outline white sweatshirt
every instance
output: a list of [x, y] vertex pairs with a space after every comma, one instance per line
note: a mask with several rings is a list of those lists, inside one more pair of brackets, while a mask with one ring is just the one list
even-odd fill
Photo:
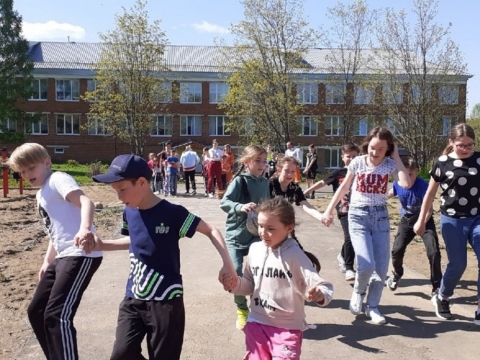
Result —
[[324, 295], [324, 302], [319, 306], [325, 306], [330, 303], [333, 293], [333, 285], [321, 278], [306, 255], [294, 239], [288, 238], [276, 249], [265, 246], [263, 242], [257, 242], [251, 245], [246, 263], [243, 277], [240, 277], [236, 287], [231, 292], [237, 295], [252, 295], [248, 322], [255, 322], [280, 328], [295, 330], [304, 330], [308, 328], [305, 318], [304, 303], [308, 290], [315, 285]]

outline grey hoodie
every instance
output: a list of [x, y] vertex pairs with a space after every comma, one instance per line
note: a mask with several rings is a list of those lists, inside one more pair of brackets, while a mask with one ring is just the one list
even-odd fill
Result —
[[237, 295], [251, 295], [250, 311], [248, 321], [255, 322], [280, 328], [295, 330], [304, 330], [308, 329], [305, 318], [304, 303], [308, 290], [312, 287], [317, 287], [324, 295], [324, 302], [319, 306], [325, 306], [330, 303], [333, 293], [333, 285], [325, 280], [318, 274], [310, 261], [294, 239], [288, 238], [276, 249], [269, 248], [262, 242], [258, 242], [251, 245], [245, 267], [243, 277], [240, 277], [236, 287], [231, 292]]
[[255, 237], [246, 229], [247, 214], [241, 211], [241, 207], [247, 202], [244, 197], [242, 190], [242, 177], [246, 180], [247, 186], [251, 201], [257, 204], [270, 198], [268, 180], [262, 176], [256, 177], [250, 174], [244, 173], [234, 178], [228, 187], [220, 203], [220, 208], [227, 213], [226, 228], [226, 232], [225, 241], [229, 244], [239, 248], [246, 248], [254, 241], [258, 241], [259, 237]]

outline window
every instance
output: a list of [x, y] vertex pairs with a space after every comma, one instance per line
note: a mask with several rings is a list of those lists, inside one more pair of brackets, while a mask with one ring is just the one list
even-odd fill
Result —
[[393, 119], [389, 117], [385, 117], [385, 126], [386, 126], [388, 130], [390, 130], [393, 135], [397, 135], [398, 134], [398, 130], [396, 125], [394, 119]]
[[57, 134], [60, 135], [80, 135], [80, 115], [76, 114], [56, 114], [56, 118]]
[[210, 83], [209, 86], [209, 102], [212, 104], [219, 103], [223, 102], [229, 90], [229, 84], [225, 83]]
[[[48, 127], [48, 114], [41, 114], [39, 120], [30, 124], [26, 125], [25, 130], [26, 133], [32, 135], [48, 135], [49, 132]], [[29, 116], [33, 116], [36, 114], [30, 113]]]
[[421, 90], [419, 86], [417, 85], [413, 85], [411, 89], [411, 98], [413, 103], [415, 104], [419, 104], [421, 100], [423, 95], [424, 98], [424, 101], [428, 101], [432, 94], [430, 85], [426, 83], [425, 88], [423, 94]]
[[344, 97], [345, 99], [345, 84], [327, 84], [326, 87], [326, 104], [344, 104], [345, 102]]
[[106, 129], [105, 124], [105, 120], [101, 120], [94, 118], [89, 118], [88, 121], [88, 135], [110, 135], [110, 132]]
[[373, 122], [369, 117], [364, 116], [362, 117], [354, 117], [355, 121], [353, 131], [353, 135], [356, 136], [364, 136], [368, 135], [368, 132], [370, 127]]
[[304, 104], [318, 104], [318, 84], [309, 83], [307, 84], [297, 84], [297, 103]]
[[440, 131], [439, 136], [448, 136], [450, 133], [452, 126], [453, 126], [457, 123], [457, 119], [453, 117], [443, 117], [442, 120], [442, 127]]
[[56, 80], [56, 101], [78, 101], [80, 97], [79, 96], [79, 80]]
[[64, 148], [54, 148], [54, 154], [64, 154]]
[[302, 116], [297, 119], [301, 128], [301, 133], [298, 135], [303, 136], [317, 136], [318, 134], [318, 125], [316, 120], [311, 116]]
[[153, 119], [153, 125], [151, 133], [152, 136], [172, 136], [173, 133], [172, 116], [168, 115], [156, 115]]
[[159, 91], [158, 102], [161, 103], [170, 103], [172, 99], [172, 83], [170, 82], [162, 82], [159, 86]]
[[325, 118], [324, 116], [325, 128], [325, 135], [328, 136], [343, 136], [344, 134], [344, 118], [339, 116], [326, 116]]
[[201, 103], [202, 101], [202, 84], [200, 83], [182, 83], [180, 87], [180, 103]]
[[324, 163], [326, 168], [332, 169], [339, 168], [342, 166], [341, 159], [341, 148], [337, 147], [333, 147], [331, 148], [325, 148], [324, 151]]
[[459, 92], [459, 87], [456, 85], [444, 85], [438, 87], [438, 94], [439, 100], [441, 104], [455, 105], [458, 104]]
[[47, 100], [47, 79], [34, 79], [32, 82], [32, 93], [30, 99], [31, 100]]
[[385, 84], [382, 85], [383, 103], [386, 104], [402, 104], [403, 102], [403, 94], [401, 89], [395, 89], [397, 88], [392, 89], [392, 86]]
[[354, 97], [354, 103], [357, 104], [372, 104], [374, 101], [375, 93], [375, 89], [372, 83], [371, 85], [367, 86], [363, 86], [357, 85], [355, 86]]
[[16, 132], [17, 130], [17, 122], [16, 120], [6, 119], [4, 120], [0, 120], [0, 133]]
[[194, 136], [201, 136], [202, 134], [202, 117], [198, 115], [184, 115], [180, 116], [180, 135], [183, 136], [193, 135]]
[[228, 120], [229, 119], [225, 116], [209, 116], [209, 132], [210, 136], [229, 136], [230, 132], [227, 128], [226, 122], [227, 124]]

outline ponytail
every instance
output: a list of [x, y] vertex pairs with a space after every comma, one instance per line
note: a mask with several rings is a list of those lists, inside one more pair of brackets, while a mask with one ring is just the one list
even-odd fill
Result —
[[291, 232], [290, 236], [295, 240], [302, 251], [304, 251], [305, 254], [309, 259], [311, 261], [317, 272], [320, 272], [321, 268], [321, 265], [317, 257], [311, 253], [304, 250], [304, 248], [303, 248], [295, 234], [295, 230], [293, 229]]
[[443, 151], [443, 155], [447, 155], [451, 153], [453, 150], [453, 146], [449, 144], [448, 144]]

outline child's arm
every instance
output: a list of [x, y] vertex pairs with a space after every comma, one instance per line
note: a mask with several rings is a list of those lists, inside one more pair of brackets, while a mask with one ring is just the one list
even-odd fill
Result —
[[333, 222], [333, 209], [340, 201], [350, 190], [351, 185], [353, 182], [355, 176], [352, 172], [348, 171], [343, 181], [340, 186], [335, 193], [330, 202], [322, 217], [322, 223], [328, 227]]
[[71, 192], [66, 196], [66, 200], [70, 202], [81, 209], [81, 216], [79, 229], [77, 233], [74, 238], [74, 242], [77, 247], [80, 245], [80, 241], [85, 238], [91, 238], [93, 241], [91, 229], [93, 224], [94, 212], [94, 205], [92, 201], [86, 196], [82, 190], [78, 189]]
[[243, 276], [237, 276], [235, 273], [233, 279], [229, 276], [225, 276], [222, 281], [224, 289], [236, 295], [244, 295], [242, 296], [252, 295], [254, 290], [254, 281], [253, 276], [249, 262], [249, 258], [247, 257], [244, 268]]
[[321, 188], [327, 185], [326, 184], [324, 181], [325, 180], [320, 180], [305, 190], [304, 193], [306, 195], [313, 191]]
[[434, 199], [438, 189], [439, 183], [432, 178], [430, 178], [429, 185], [426, 193], [422, 203], [421, 211], [419, 215], [418, 219], [414, 226], [414, 230], [417, 235], [421, 236], [425, 233], [426, 229], [426, 224], [430, 217], [433, 211], [433, 207], [432, 207]]
[[46, 270], [50, 264], [55, 258], [57, 254], [52, 241], [49, 241], [49, 243], [44, 259], [44, 261], [39, 271], [38, 275], [38, 279], [41, 280]]
[[398, 146], [395, 142], [394, 146], [394, 150], [392, 154], [392, 157], [395, 162], [397, 170], [396, 171], [392, 173], [392, 175], [397, 182], [399, 186], [400, 186], [405, 189], [409, 189], [413, 184], [410, 184], [410, 179], [407, 171], [399, 155], [398, 150]]
[[221, 257], [223, 262], [223, 265], [219, 273], [219, 281], [223, 283], [223, 277], [228, 275], [232, 276], [236, 276], [236, 272], [234, 268], [233, 264], [228, 252], [225, 241], [222, 235], [218, 229], [214, 227], [210, 224], [202, 220], [201, 219], [195, 230], [203, 234], [208, 237], [217, 250]]
[[290, 269], [293, 275], [293, 279], [303, 294], [305, 299], [316, 303], [321, 306], [326, 306], [331, 302], [333, 294], [333, 285], [321, 277], [315, 269], [309, 258], [304, 254], [303, 250], [298, 249], [299, 253], [298, 262], [294, 261]]
[[252, 203], [245, 204], [238, 202], [241, 198], [241, 179], [235, 178], [232, 185], [227, 187], [227, 189], [220, 203], [220, 208], [225, 212], [229, 214], [238, 214], [245, 213], [255, 208], [256, 204]]
[[389, 190], [388, 193], [388, 198], [393, 198], [395, 197], [394, 193], [393, 188]]
[[318, 220], [321, 221], [322, 217], [322, 214], [313, 207], [307, 200], [304, 200], [300, 202], [300, 204], [302, 207], [303, 211], [304, 211], [309, 215]]

